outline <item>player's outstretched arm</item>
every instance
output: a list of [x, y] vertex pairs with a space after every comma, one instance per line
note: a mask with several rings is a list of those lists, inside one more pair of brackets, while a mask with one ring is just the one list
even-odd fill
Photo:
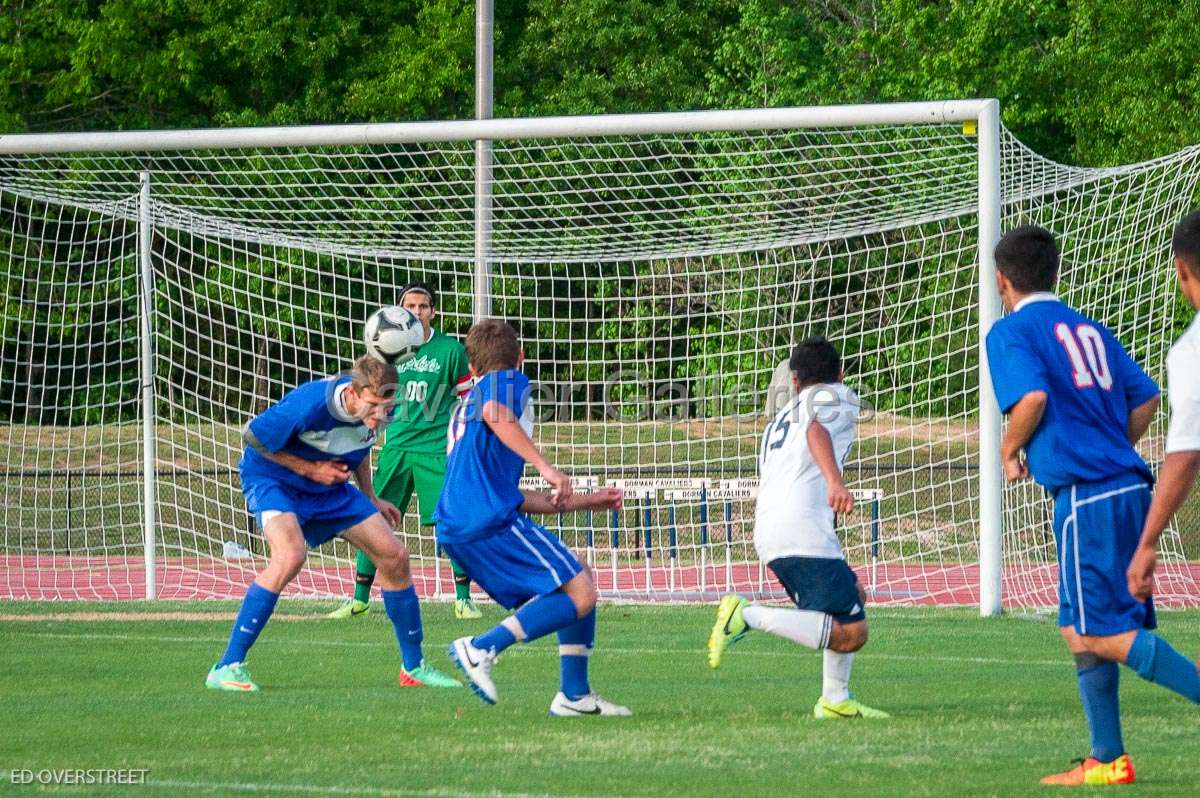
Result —
[[1136, 599], [1143, 601], [1151, 595], [1153, 588], [1153, 579], [1157, 558], [1157, 545], [1160, 536], [1191, 490], [1200, 471], [1200, 451], [1181, 451], [1168, 454], [1164, 461], [1138, 546], [1127, 570], [1128, 589]]
[[553, 512], [561, 511], [572, 492], [571, 482], [568, 476], [554, 467], [540, 451], [534, 442], [521, 426], [518, 419], [506, 405], [494, 400], [486, 402], [482, 408], [482, 416], [484, 421], [497, 437], [503, 443], [516, 454], [534, 466], [542, 477], [548, 482], [552, 489], [550, 496], [555, 508]]
[[1131, 444], [1135, 444], [1145, 435], [1158, 409], [1160, 402], [1160, 395], [1155, 396], [1134, 408], [1130, 413], [1127, 425], [1127, 437]]
[[623, 493], [619, 488], [605, 487], [591, 493], [573, 494], [559, 507], [554, 504], [549, 494], [535, 491], [521, 490], [525, 500], [520, 508], [522, 512], [533, 514], [549, 514], [589, 509], [598, 510], [620, 510], [623, 503]]
[[374, 491], [371, 470], [370, 457], [365, 457], [354, 470], [355, 480], [359, 488], [376, 507], [390, 525], [397, 528], [401, 525], [403, 518], [398, 508], [392, 503], [377, 496]]
[[257, 437], [248, 423], [243, 429], [242, 437], [244, 444], [254, 449], [265, 458], [292, 471], [305, 478], [323, 485], [332, 485], [347, 481], [351, 473], [345, 462], [338, 460], [310, 461], [284, 451], [270, 451]]
[[853, 511], [854, 501], [852, 494], [846, 489], [833, 447], [832, 439], [827, 429], [819, 422], [814, 419], [809, 425], [806, 433], [808, 446], [814, 461], [826, 480], [829, 506], [837, 513], [848, 513]]
[[1009, 425], [1001, 445], [1001, 453], [1005, 476], [1009, 482], [1027, 478], [1029, 474], [1028, 467], [1021, 459], [1021, 451], [1031, 439], [1044, 415], [1048, 399], [1046, 391], [1037, 390], [1027, 393], [1011, 407], [1009, 414]]

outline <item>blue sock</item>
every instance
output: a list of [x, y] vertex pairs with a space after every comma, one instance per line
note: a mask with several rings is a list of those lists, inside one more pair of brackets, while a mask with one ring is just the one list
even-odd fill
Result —
[[1164, 639], [1145, 629], [1137, 631], [1125, 663], [1142, 678], [1167, 688], [1196, 703], [1200, 703], [1200, 677], [1195, 664], [1179, 653]]
[[499, 624], [488, 631], [472, 639], [471, 644], [477, 648], [484, 650], [492, 649], [497, 654], [515, 643], [517, 638], [504, 624]]
[[[525, 642], [530, 642], [548, 634], [571, 625], [577, 618], [577, 612], [573, 602], [565, 593], [557, 591], [529, 602], [519, 609], [515, 615], [525, 633]], [[516, 642], [515, 636], [505, 625], [501, 624], [472, 639], [472, 645], [481, 649], [491, 649], [498, 654]]]
[[[560, 647], [561, 689], [568, 699], [575, 700], [591, 692], [588, 677], [588, 664], [590, 652], [594, 644], [596, 620], [595, 608], [572, 625], [560, 630], [557, 635]], [[562, 651], [562, 646], [584, 646], [586, 653], [580, 654], [567, 654]]]
[[217, 666], [223, 666], [237, 662], [245, 662], [248, 651], [269, 619], [280, 595], [262, 587], [256, 582], [252, 582], [247, 591], [238, 614], [234, 622], [227, 648]]
[[525, 642], [531, 642], [550, 633], [563, 629], [575, 623], [578, 618], [576, 607], [570, 597], [561, 591], [556, 591], [526, 604], [517, 611], [516, 616], [525, 633]]
[[1091, 738], [1091, 756], [1102, 762], [1111, 762], [1125, 752], [1121, 732], [1119, 708], [1119, 669], [1117, 663], [1084, 653], [1075, 655], [1079, 690]]
[[419, 601], [414, 587], [410, 586], [402, 590], [385, 590], [381, 591], [386, 614], [391, 621], [398, 641], [404, 669], [410, 671], [419, 668], [423, 660], [421, 644], [423, 639], [423, 633], [420, 612]]

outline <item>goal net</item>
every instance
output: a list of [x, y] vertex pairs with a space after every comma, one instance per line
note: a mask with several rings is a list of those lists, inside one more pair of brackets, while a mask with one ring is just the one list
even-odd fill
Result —
[[[730, 589], [757, 596], [782, 595], [751, 546], [757, 448], [772, 373], [796, 340], [823, 333], [843, 350], [848, 380], [869, 406], [845, 469], [860, 509], [838, 520], [846, 554], [876, 603], [971, 605], [980, 602], [981, 449], [978, 134], [962, 121], [803, 128], [614, 133], [581, 118], [576, 135], [522, 136], [518, 119], [493, 144], [490, 311], [517, 326], [535, 388], [536, 438], [558, 465], [579, 478], [580, 489], [619, 483], [628, 493], [623, 512], [569, 514], [545, 521], [594, 565], [602, 594], [633, 599], [698, 600]], [[3, 461], [0, 598], [124, 599], [146, 596], [148, 566], [158, 598], [238, 597], [266, 556], [238, 488], [241, 426], [298, 382], [344, 370], [360, 351], [361, 326], [373, 308], [396, 302], [398, 286], [421, 279], [439, 290], [437, 327], [462, 338], [474, 315], [475, 233], [474, 145], [446, 125], [394, 126], [396, 143], [337, 144], [337, 135], [310, 145], [215, 146], [198, 139], [101, 151], [48, 135], [40, 148], [1, 137], [0, 264], [5, 282], [0, 392], [0, 457]], [[1002, 225], [1033, 222], [1054, 230], [1063, 249], [1062, 297], [1107, 325], [1161, 384], [1167, 349], [1188, 318], [1174, 291], [1169, 252], [1170, 229], [1194, 201], [1200, 148], [1119, 169], [1081, 169], [1049, 162], [1001, 132]], [[1050, 503], [1038, 487], [1024, 483], [1003, 491], [1003, 601], [1009, 608], [1052, 605], [1056, 582]], [[1193, 502], [1164, 537], [1157, 598], [1167, 605], [1200, 605], [1200, 506]], [[338, 539], [313, 553], [290, 595], [349, 595], [354, 553]], [[413, 504], [402, 528], [422, 596], [449, 595], [453, 581]], [[1152, 465], [1162, 460], [1165, 417], [1161, 412], [1141, 449]]]

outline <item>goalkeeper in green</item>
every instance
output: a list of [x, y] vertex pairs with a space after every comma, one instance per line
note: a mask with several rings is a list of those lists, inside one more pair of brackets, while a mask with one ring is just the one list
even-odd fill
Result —
[[[436, 293], [425, 283], [413, 282], [402, 289], [398, 303], [414, 314], [423, 324], [426, 340], [412, 359], [398, 366], [398, 388], [394, 419], [386, 430], [374, 482], [377, 494], [405, 512], [412, 495], [416, 492], [421, 524], [430, 527], [446, 474], [446, 432], [450, 416], [459, 396], [471, 388], [471, 377], [465, 350], [461, 342], [431, 326], [436, 313]], [[356, 562], [356, 584], [354, 598], [328, 615], [336, 619], [356, 617], [368, 613], [370, 592], [377, 568], [360, 549]], [[460, 619], [476, 619], [481, 615], [470, 596], [470, 578], [452, 559], [456, 593], [455, 616]]]

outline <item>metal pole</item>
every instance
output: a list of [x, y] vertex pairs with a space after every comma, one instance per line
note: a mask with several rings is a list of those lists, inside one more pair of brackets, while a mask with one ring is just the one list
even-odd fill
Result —
[[[492, 143], [490, 139], [476, 139], [475, 144], [475, 267], [473, 286], [473, 312], [476, 322], [491, 315], [491, 285], [490, 262], [492, 250]], [[491, 120], [493, 113], [493, 0], [477, 0], [476, 29], [476, 120]]]
[[985, 338], [992, 325], [1001, 317], [1002, 309], [995, 283], [994, 249], [1000, 237], [1002, 205], [999, 103], [992, 99], [982, 109], [977, 123], [979, 143], [978, 182], [979, 334], [980, 484], [980, 616], [994, 616], [1002, 613], [1003, 535], [1003, 497], [1004, 481], [1000, 453], [1002, 431], [1001, 416], [992, 386], [985, 348]]
[[[978, 120], [989, 99], [929, 102], [658, 113], [340, 125], [79, 133], [0, 135], [0, 154], [124, 151], [171, 151], [205, 149], [247, 149], [390, 144], [518, 138], [563, 138], [729, 131], [777, 130], [816, 127], [854, 127], [864, 125], [906, 125], [951, 123]], [[488, 64], [492, 63], [490, 35], [487, 39]]]
[[878, 495], [872, 500], [871, 511], [871, 557], [870, 580], [870, 592], [873, 597], [877, 588], [877, 574], [880, 531], [880, 502]]
[[151, 243], [150, 172], [141, 172], [140, 177], [139, 213], [138, 219], [140, 275], [139, 308], [140, 316], [141, 382], [143, 429], [143, 519], [145, 586], [146, 600], [156, 599], [155, 547], [156, 527], [156, 428], [154, 360], [152, 330], [153, 294], [153, 273], [150, 253]]
[[72, 496], [72, 472], [68, 469], [66, 472], [66, 496], [65, 500], [66, 508], [66, 549], [69, 553], [73, 553], [71, 536], [73, 527]]

